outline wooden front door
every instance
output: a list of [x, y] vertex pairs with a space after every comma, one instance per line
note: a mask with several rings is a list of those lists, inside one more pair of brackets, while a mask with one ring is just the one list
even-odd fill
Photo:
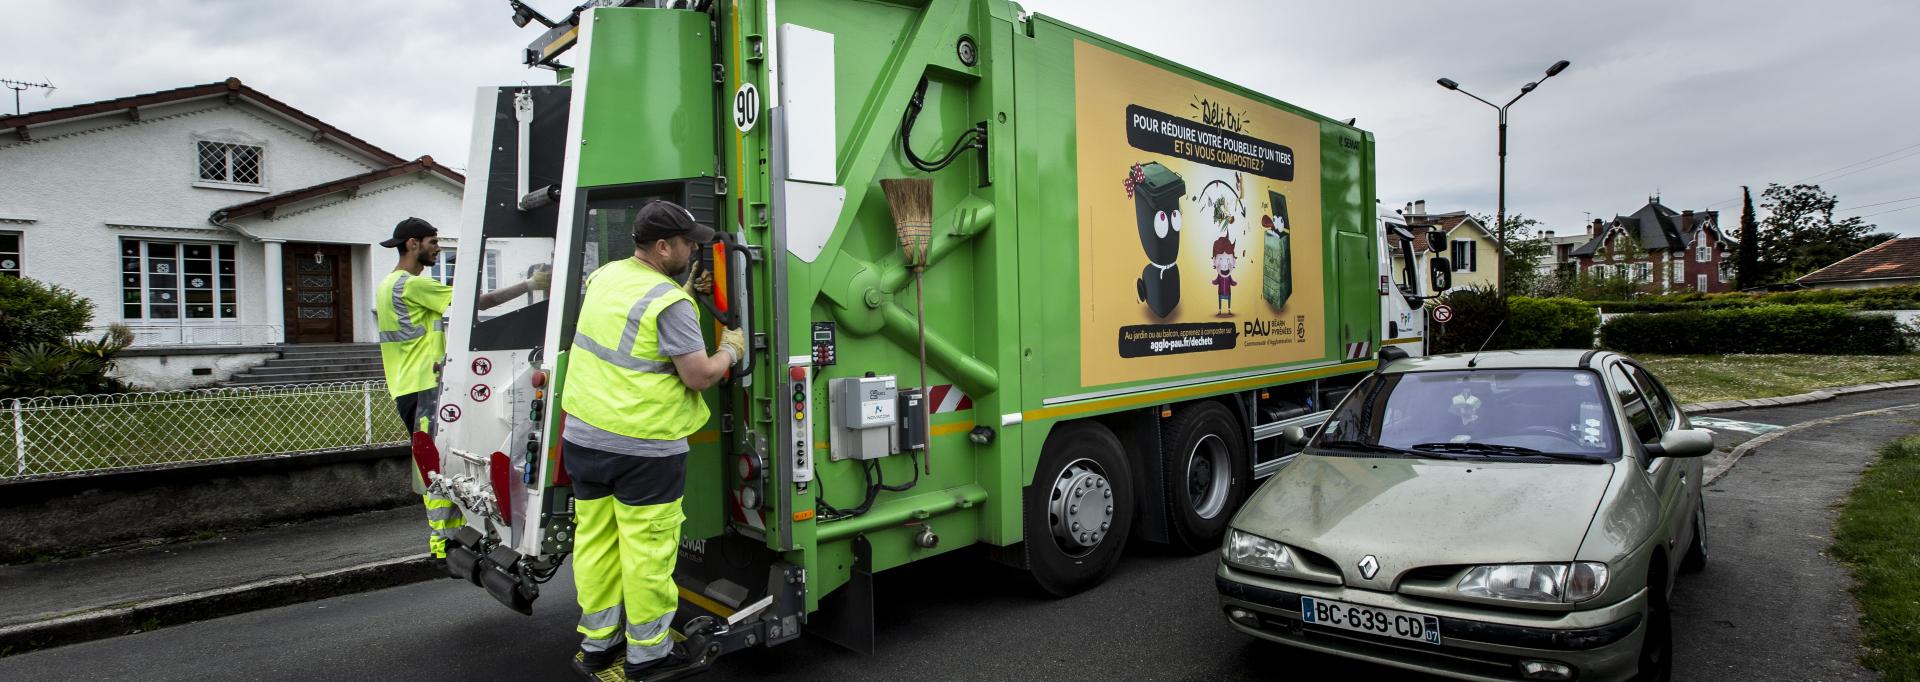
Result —
[[288, 243], [283, 246], [283, 265], [286, 336], [287, 343], [319, 343], [348, 342], [353, 339], [351, 293], [352, 279], [350, 246]]

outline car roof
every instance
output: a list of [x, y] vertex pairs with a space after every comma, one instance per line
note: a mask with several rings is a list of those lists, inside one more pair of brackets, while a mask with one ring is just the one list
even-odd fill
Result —
[[1388, 373], [1474, 369], [1494, 369], [1545, 368], [1564, 369], [1597, 368], [1608, 358], [1619, 355], [1608, 351], [1576, 349], [1540, 349], [1536, 350], [1495, 350], [1476, 353], [1468, 352], [1431, 356], [1406, 358], [1393, 361], [1380, 371]]

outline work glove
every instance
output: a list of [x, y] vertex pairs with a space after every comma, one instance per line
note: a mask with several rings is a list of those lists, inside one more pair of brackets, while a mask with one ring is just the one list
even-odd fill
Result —
[[746, 344], [743, 331], [737, 328], [728, 328], [720, 335], [719, 348], [729, 350], [733, 353], [733, 364], [738, 365], [746, 355]]
[[549, 289], [551, 280], [551, 271], [547, 268], [541, 268], [533, 271], [528, 280], [528, 286], [530, 291], [545, 291]]

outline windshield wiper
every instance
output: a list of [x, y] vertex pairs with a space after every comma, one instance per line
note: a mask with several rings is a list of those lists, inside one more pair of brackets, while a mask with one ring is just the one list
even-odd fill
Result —
[[1459, 458], [1450, 455], [1437, 452], [1400, 448], [1354, 440], [1330, 440], [1317, 443], [1317, 448], [1326, 449], [1346, 450], [1357, 452], [1390, 454], [1394, 455], [1433, 459], [1455, 460]]
[[1593, 463], [1605, 463], [1606, 459], [1597, 455], [1570, 453], [1549, 452], [1526, 447], [1486, 443], [1464, 442], [1434, 442], [1413, 445], [1413, 449], [1477, 454], [1537, 457]]

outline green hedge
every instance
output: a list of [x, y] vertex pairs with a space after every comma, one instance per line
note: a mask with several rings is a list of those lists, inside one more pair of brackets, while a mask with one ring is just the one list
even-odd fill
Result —
[[1835, 305], [1773, 305], [1765, 306], [1628, 314], [1610, 319], [1599, 331], [1602, 347], [1629, 353], [1692, 354], [1770, 353], [1845, 354], [1897, 354], [1905, 351], [1901, 326], [1889, 315], [1859, 315], [1846, 307]]
[[1577, 299], [1561, 297], [1552, 298], [1506, 297], [1489, 288], [1472, 288], [1449, 292], [1440, 300], [1453, 310], [1453, 320], [1445, 325], [1432, 324], [1429, 329], [1429, 352], [1436, 354], [1478, 350], [1484, 342], [1487, 349], [1591, 348], [1599, 320], [1598, 311], [1592, 304]]
[[1703, 294], [1695, 292], [1652, 296], [1620, 301], [1600, 301], [1593, 303], [1608, 313], [1661, 312], [1781, 305], [1832, 304], [1859, 310], [1905, 310], [1920, 309], [1920, 284], [1866, 289], [1815, 289], [1761, 293], [1725, 293]]
[[1503, 348], [1519, 349], [1534, 348], [1590, 348], [1593, 344], [1595, 331], [1599, 323], [1598, 309], [1592, 304], [1572, 298], [1561, 297], [1543, 298], [1515, 297], [1508, 298], [1509, 314], [1507, 325], [1501, 332]]

